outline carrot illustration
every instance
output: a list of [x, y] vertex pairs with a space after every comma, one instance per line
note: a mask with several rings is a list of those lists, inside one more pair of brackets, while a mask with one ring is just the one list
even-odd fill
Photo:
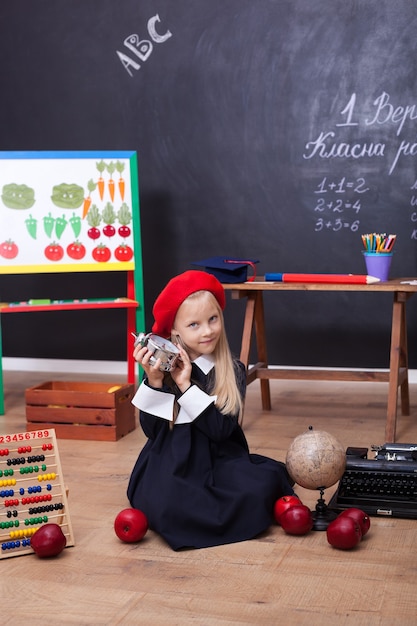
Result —
[[115, 165], [112, 161], [106, 166], [109, 174], [110, 178], [108, 182], [108, 187], [110, 196], [112, 203], [114, 200], [115, 189], [115, 185], [114, 181], [112, 177], [115, 170]]
[[116, 164], [116, 168], [119, 174], [119, 176], [118, 187], [121, 199], [124, 201], [125, 189], [125, 182], [122, 176], [125, 166], [123, 162], [117, 161]]
[[100, 199], [103, 200], [105, 188], [105, 184], [104, 180], [102, 176], [103, 173], [106, 168], [106, 163], [102, 160], [98, 163], [96, 163], [96, 167], [100, 174], [99, 178], [97, 182], [98, 189], [99, 191]]
[[92, 201], [91, 197], [91, 193], [95, 190], [97, 186], [92, 179], [90, 179], [87, 184], [88, 192], [89, 192], [85, 199], [84, 200], [83, 207], [82, 216], [83, 220], [86, 216], [91, 206]]

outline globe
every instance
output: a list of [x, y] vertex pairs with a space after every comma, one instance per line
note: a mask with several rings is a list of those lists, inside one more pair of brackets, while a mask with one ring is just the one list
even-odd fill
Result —
[[335, 484], [343, 475], [346, 465], [346, 452], [341, 443], [332, 435], [324, 431], [316, 431], [310, 426], [309, 430], [296, 437], [288, 448], [286, 459], [286, 464], [289, 474], [298, 485], [307, 489], [316, 489], [323, 490]]

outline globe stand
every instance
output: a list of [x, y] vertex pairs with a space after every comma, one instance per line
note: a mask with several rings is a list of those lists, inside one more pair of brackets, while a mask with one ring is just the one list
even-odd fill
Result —
[[324, 492], [324, 488], [319, 488], [320, 496], [317, 502], [315, 509], [313, 513], [313, 530], [322, 531], [326, 530], [329, 524], [337, 517], [337, 513], [329, 509], [323, 497]]

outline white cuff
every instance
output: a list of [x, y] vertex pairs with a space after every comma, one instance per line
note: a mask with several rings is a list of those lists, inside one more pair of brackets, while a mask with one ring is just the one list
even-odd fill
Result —
[[207, 407], [216, 402], [218, 396], [210, 396], [203, 391], [196, 385], [192, 385], [179, 399], [178, 402], [180, 406], [180, 410], [174, 424], [192, 423]]
[[132, 404], [142, 411], [146, 412], [169, 421], [172, 421], [175, 395], [154, 389], [142, 382], [140, 386], [132, 400]]

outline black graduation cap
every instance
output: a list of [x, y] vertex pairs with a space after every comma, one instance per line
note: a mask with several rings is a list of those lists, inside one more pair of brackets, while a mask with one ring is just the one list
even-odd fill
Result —
[[207, 272], [214, 275], [221, 283], [242, 283], [248, 281], [247, 274], [249, 266], [253, 271], [253, 275], [249, 280], [252, 281], [256, 278], [256, 266], [255, 264], [259, 262], [258, 260], [218, 256], [191, 263], [194, 265], [201, 267]]

